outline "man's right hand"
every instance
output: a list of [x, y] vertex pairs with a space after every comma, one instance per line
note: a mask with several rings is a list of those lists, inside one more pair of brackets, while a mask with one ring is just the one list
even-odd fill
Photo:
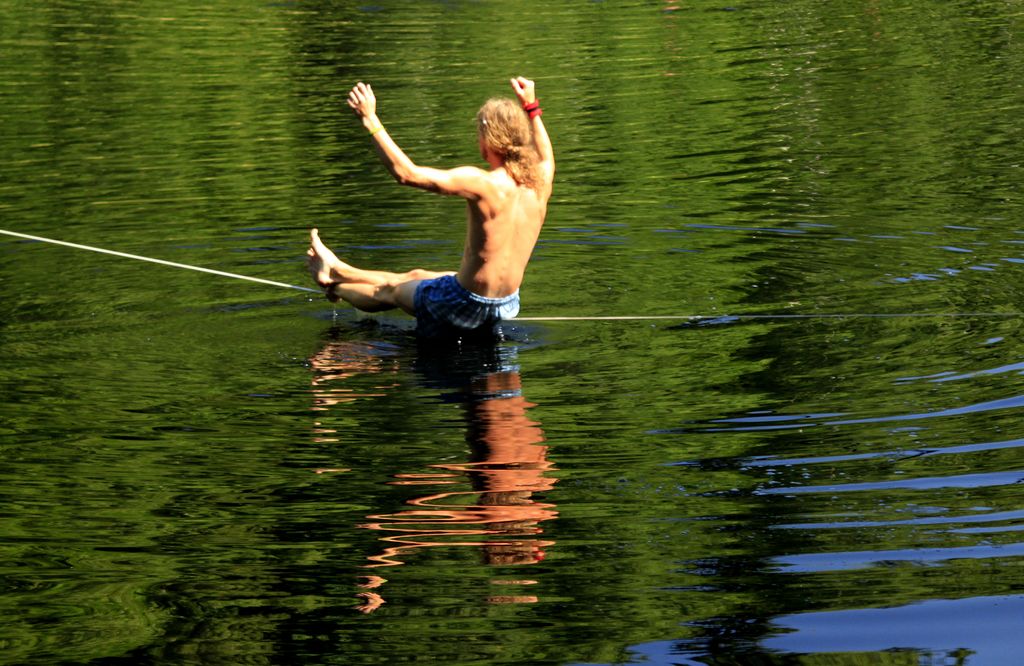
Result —
[[357, 115], [364, 118], [371, 118], [375, 116], [376, 100], [374, 94], [370, 85], [359, 82], [353, 88], [349, 94], [347, 102]]
[[535, 92], [535, 82], [520, 76], [511, 79], [510, 81], [517, 97], [522, 105], [531, 104], [536, 101]]

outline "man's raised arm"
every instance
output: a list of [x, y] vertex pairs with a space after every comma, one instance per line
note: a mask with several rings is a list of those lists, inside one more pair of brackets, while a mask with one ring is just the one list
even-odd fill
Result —
[[478, 199], [486, 182], [485, 171], [471, 167], [463, 167], [447, 170], [424, 167], [415, 164], [394, 141], [386, 131], [376, 114], [376, 99], [371, 87], [367, 84], [360, 82], [351, 91], [347, 99], [348, 104], [362, 120], [363, 125], [369, 132], [373, 140], [375, 149], [382, 162], [392, 176], [399, 183], [443, 194], [456, 195], [469, 199]]
[[[541, 162], [541, 166], [544, 170], [549, 183], [553, 179], [555, 163], [552, 144], [542, 121], [538, 105], [535, 112], [530, 113], [535, 145]], [[534, 81], [521, 77], [517, 77], [510, 80], [517, 97], [524, 108], [537, 105]]]

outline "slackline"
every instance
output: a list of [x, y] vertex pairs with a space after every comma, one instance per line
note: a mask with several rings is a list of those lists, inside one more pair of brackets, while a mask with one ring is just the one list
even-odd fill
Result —
[[[517, 317], [512, 321], [531, 322], [620, 321], [660, 321], [727, 320], [740, 319], [751, 320], [876, 318], [998, 317], [1017, 317], [1023, 314], [1019, 312], [975, 312], [971, 313], [860, 313], [754, 314], [675, 315], [572, 316]], [[54, 244], [72, 248], [173, 267], [311, 293], [322, 294], [322, 290], [275, 281], [128, 253], [0, 229], [1, 234], [33, 241]]]
[[316, 289], [227, 272], [201, 267], [131, 254], [100, 248], [15, 232], [0, 229], [0, 233], [25, 239], [55, 244], [82, 250], [90, 251], [168, 266], [207, 273], [227, 277], [314, 293], [323, 293]]

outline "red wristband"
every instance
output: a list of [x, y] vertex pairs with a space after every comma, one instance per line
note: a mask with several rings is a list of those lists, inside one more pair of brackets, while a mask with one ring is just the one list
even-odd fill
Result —
[[539, 100], [536, 100], [528, 104], [523, 104], [523, 109], [528, 113], [530, 120], [538, 116], [542, 115], [542, 111], [540, 107]]

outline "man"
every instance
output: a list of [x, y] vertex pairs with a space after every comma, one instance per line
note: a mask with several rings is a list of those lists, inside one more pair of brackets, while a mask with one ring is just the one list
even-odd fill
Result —
[[445, 170], [415, 165], [392, 139], [376, 115], [376, 100], [371, 87], [360, 82], [349, 93], [348, 102], [368, 131], [378, 156], [397, 182], [441, 194], [462, 196], [467, 202], [467, 233], [461, 263], [458, 272], [436, 272], [418, 269], [403, 273], [359, 269], [342, 261], [320, 240], [317, 229], [312, 229], [308, 263], [313, 277], [331, 301], [343, 300], [364, 311], [373, 312], [399, 308], [417, 318], [419, 332], [428, 335], [456, 334], [493, 329], [500, 320], [514, 317], [519, 312], [519, 288], [545, 218], [555, 170], [552, 146], [542, 122], [534, 82], [519, 76], [510, 80], [518, 101], [497, 98], [489, 100], [476, 115], [480, 153], [490, 166], [490, 171], [468, 166]]

